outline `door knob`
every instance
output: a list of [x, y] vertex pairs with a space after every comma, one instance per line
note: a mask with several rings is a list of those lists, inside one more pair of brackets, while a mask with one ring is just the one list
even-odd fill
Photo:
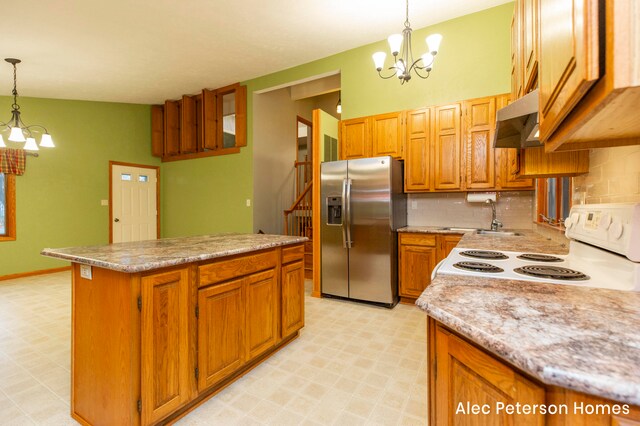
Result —
[[120, 221], [119, 218], [115, 218], [114, 221], [115, 222], [119, 222]]

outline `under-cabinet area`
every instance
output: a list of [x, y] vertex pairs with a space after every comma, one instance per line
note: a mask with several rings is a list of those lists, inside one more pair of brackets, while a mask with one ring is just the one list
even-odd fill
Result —
[[71, 407], [73, 417], [84, 424], [153, 425], [174, 419], [234, 380], [296, 337], [304, 324], [304, 243], [291, 239], [285, 245], [233, 255], [224, 255], [211, 260], [197, 261], [139, 272], [117, 271], [73, 262], [72, 366], [72, 390]]

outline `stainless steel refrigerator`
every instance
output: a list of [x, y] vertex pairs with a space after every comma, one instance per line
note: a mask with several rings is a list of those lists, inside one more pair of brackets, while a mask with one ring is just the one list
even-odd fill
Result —
[[388, 156], [321, 163], [321, 275], [323, 295], [376, 303], [392, 308], [398, 301], [397, 240], [397, 229], [406, 225], [407, 216], [406, 197], [403, 191], [403, 163]]

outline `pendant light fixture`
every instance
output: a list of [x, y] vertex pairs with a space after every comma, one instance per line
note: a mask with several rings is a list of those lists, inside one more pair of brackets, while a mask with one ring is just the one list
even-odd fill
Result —
[[336, 112], [337, 114], [341, 114], [342, 113], [341, 98], [341, 91], [339, 94], [339, 99], [336, 105]]
[[42, 129], [38, 132], [42, 134], [40, 141], [40, 147], [55, 147], [51, 136], [45, 127], [41, 125], [27, 125], [22, 121], [21, 116], [20, 107], [17, 102], [18, 93], [17, 90], [17, 74], [16, 65], [22, 61], [14, 58], [5, 58], [5, 61], [13, 65], [13, 101], [11, 113], [11, 119], [5, 123], [0, 121], [0, 147], [6, 147], [2, 132], [9, 131], [8, 141], [26, 144], [22, 148], [29, 151], [35, 151], [39, 150], [38, 146], [32, 132], [37, 128]]
[[433, 67], [435, 56], [438, 52], [442, 37], [440, 34], [433, 34], [425, 38], [429, 51], [414, 61], [412, 51], [411, 40], [412, 30], [410, 26], [408, 15], [409, 8], [408, 4], [408, 0], [406, 0], [406, 18], [402, 34], [393, 34], [387, 38], [391, 52], [393, 56], [393, 65], [387, 68], [393, 72], [386, 76], [382, 74], [386, 57], [385, 52], [377, 52], [373, 54], [373, 61], [380, 77], [384, 79], [388, 79], [394, 76], [398, 77], [402, 84], [409, 81], [412, 77], [411, 72], [423, 79], [428, 78]]

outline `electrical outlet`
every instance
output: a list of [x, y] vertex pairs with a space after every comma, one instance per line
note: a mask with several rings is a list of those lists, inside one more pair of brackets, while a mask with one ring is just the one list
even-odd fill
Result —
[[92, 267], [89, 265], [80, 265], [80, 273], [81, 277], [90, 280], [92, 280]]
[[246, 199], [246, 205], [247, 207], [251, 207], [251, 199]]
[[416, 210], [417, 208], [417, 201], [411, 201], [411, 208], [412, 210]]

